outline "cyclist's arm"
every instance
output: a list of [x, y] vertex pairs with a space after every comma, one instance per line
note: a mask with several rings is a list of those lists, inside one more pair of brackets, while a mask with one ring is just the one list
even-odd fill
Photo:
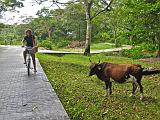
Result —
[[33, 47], [37, 46], [37, 42], [34, 36], [33, 41]]
[[25, 47], [25, 40], [24, 39], [21, 41], [23, 47], [24, 45]]

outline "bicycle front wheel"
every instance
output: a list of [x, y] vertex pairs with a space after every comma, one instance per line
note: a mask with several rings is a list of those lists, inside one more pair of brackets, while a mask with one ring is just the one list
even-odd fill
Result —
[[28, 76], [30, 76], [30, 58], [28, 61], [27, 68]]

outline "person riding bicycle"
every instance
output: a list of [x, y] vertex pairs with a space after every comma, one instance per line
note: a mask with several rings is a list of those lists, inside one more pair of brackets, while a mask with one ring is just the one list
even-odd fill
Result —
[[[33, 35], [31, 30], [29, 29], [27, 30], [26, 31], [26, 35], [22, 41], [22, 47], [26, 46], [27, 47], [32, 47], [33, 52], [32, 55], [32, 59], [34, 68], [34, 72], [37, 72], [36, 68], [36, 64], [35, 55], [34, 49], [36, 46], [36, 40], [34, 35]], [[26, 48], [23, 52], [24, 62], [25, 65], [26, 63], [27, 50]]]

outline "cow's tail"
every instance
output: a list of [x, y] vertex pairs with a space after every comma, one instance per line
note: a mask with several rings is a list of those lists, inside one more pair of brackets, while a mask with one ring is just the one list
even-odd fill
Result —
[[160, 74], [160, 70], [158, 69], [143, 69], [142, 71], [142, 75], [149, 75], [156, 74]]

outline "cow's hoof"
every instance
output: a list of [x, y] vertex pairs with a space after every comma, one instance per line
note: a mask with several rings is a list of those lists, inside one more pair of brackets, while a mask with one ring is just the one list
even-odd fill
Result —
[[129, 96], [129, 97], [133, 97], [134, 95], [132, 92]]
[[144, 98], [144, 96], [141, 96], [140, 98], [141, 102]]
[[103, 97], [108, 97], [108, 94], [104, 94]]

